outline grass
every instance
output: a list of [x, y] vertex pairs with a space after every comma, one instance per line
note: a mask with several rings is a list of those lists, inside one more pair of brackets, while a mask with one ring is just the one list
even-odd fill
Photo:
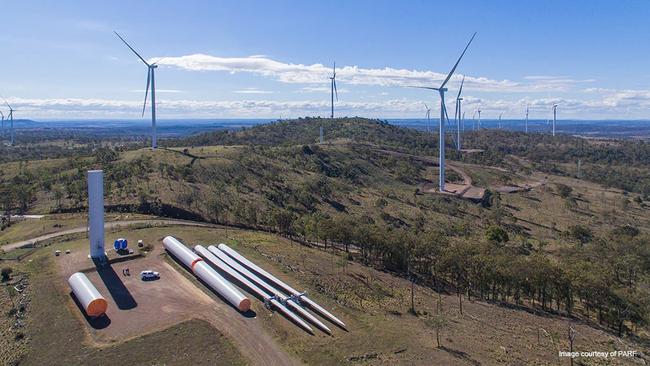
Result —
[[[442, 342], [446, 349], [436, 349], [433, 330], [427, 325], [428, 316], [434, 312], [439, 295], [426, 287], [415, 286], [416, 315], [409, 314], [410, 288], [407, 280], [345, 260], [344, 253], [322, 251], [304, 247], [269, 233], [228, 229], [176, 227], [172, 228], [156, 227], [125, 230], [107, 234], [107, 238], [118, 235], [133, 240], [140, 238], [157, 246], [165, 235], [172, 234], [187, 244], [216, 244], [224, 242], [298, 289], [305, 289], [310, 297], [347, 323], [349, 333], [333, 326], [333, 338], [320, 333], [310, 337], [277, 314], [266, 311], [259, 301], [255, 300], [258, 316], [264, 327], [288, 352], [306, 364], [335, 365], [350, 363], [395, 364], [422, 364], [491, 363], [497, 361], [510, 364], [550, 364], [558, 362], [556, 345], [563, 347], [567, 319], [548, 315], [540, 316], [523, 311], [481, 302], [464, 302], [464, 315], [459, 314], [457, 297], [441, 294], [444, 312], [451, 325], [443, 333]], [[59, 242], [30, 256], [30, 261], [20, 261], [20, 269], [29, 273], [33, 296], [27, 333], [30, 349], [22, 364], [100, 364], [108, 362], [123, 364], [239, 364], [243, 362], [230, 342], [208, 324], [197, 320], [179, 324], [170, 328], [121, 343], [99, 348], [88, 343], [83, 328], [68, 306], [65, 284], [57, 283], [52, 249], [86, 250], [85, 238], [67, 242]], [[614, 337], [574, 320], [581, 337], [575, 344], [578, 350], [614, 350], [619, 344], [611, 342]], [[554, 346], [548, 338], [537, 345], [537, 328], [542, 328], [556, 338]]]
[[9, 251], [1, 253], [0, 256], [0, 260], [15, 260], [23, 258], [36, 250], [38, 250], [34, 248], [20, 248]]
[[[26, 219], [15, 222], [11, 226], [0, 232], [0, 245], [2, 245], [30, 239], [40, 236], [52, 233], [85, 226], [87, 225], [87, 216], [85, 214], [57, 214], [47, 215], [40, 219]], [[116, 221], [124, 221], [150, 219], [151, 216], [136, 214], [107, 213], [105, 216], [105, 222]]]

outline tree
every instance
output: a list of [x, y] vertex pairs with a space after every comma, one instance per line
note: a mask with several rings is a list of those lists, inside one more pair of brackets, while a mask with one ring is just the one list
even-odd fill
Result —
[[277, 228], [280, 233], [285, 234], [291, 234], [290, 232], [294, 218], [291, 212], [284, 210], [280, 209], [280, 210], [275, 211], [272, 219], [274, 224]]
[[441, 331], [449, 326], [449, 322], [444, 313], [442, 312], [440, 299], [439, 298], [437, 306], [436, 314], [425, 319], [425, 324], [435, 330], [437, 348], [441, 348], [440, 335]]
[[496, 225], [492, 225], [487, 229], [486, 233], [486, 237], [490, 242], [499, 243], [504, 243], [509, 241], [509, 237], [507, 232], [502, 228]]
[[0, 272], [1, 277], [3, 282], [7, 281], [10, 279], [12, 271], [14, 270], [10, 267], [4, 267]]
[[64, 196], [64, 193], [62, 189], [58, 185], [54, 187], [53, 194], [56, 201], [56, 206], [57, 210], [60, 210], [62, 207], [62, 200]]

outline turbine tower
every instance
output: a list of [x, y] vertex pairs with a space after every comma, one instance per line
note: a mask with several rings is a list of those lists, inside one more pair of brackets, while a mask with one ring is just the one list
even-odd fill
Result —
[[334, 61], [333, 69], [333, 73], [331, 77], [330, 76], [331, 84], [331, 117], [333, 120], [334, 116], [334, 99], [336, 95], [336, 101], [338, 101], [338, 96], [336, 82], [336, 72], [335, 63]]
[[461, 127], [460, 129], [461, 117], [462, 113], [461, 110], [461, 106], [463, 98], [461, 96], [462, 89], [464, 84], [465, 77], [463, 76], [456, 100], [456, 107], [455, 116], [457, 132], [457, 151], [460, 152], [461, 150]]
[[502, 127], [501, 122], [502, 118], [502, 114], [504, 113], [500, 113], [498, 120], [498, 128], [501, 129]]
[[475, 111], [472, 117], [472, 126], [474, 131], [476, 131], [477, 127], [476, 126], [476, 121], [475, 116], [476, 118], [477, 111]]
[[0, 112], [1, 122], [1, 129], [0, 141], [4, 139], [5, 135], [5, 127], [4, 123], [5, 117], [1, 110]]
[[480, 130], [481, 126], [481, 109], [479, 108], [477, 112], [478, 112], [478, 127]]
[[5, 103], [9, 109], [9, 113], [7, 119], [10, 120], [10, 146], [14, 146], [15, 140], [14, 122], [13, 117], [13, 109], [5, 100]]
[[525, 122], [525, 132], [528, 133], [528, 125], [529, 111], [529, 107], [527, 103], [526, 107]]
[[430, 133], [430, 112], [431, 110], [425, 102], [424, 105], [426, 109], [427, 127], [427, 133]]
[[461, 122], [462, 128], [463, 133], [465, 130], [465, 112], [462, 112], [462, 120], [461, 118], [462, 124]]
[[433, 90], [438, 92], [440, 97], [440, 116], [439, 139], [439, 186], [440, 192], [445, 192], [445, 122], [447, 114], [444, 98], [444, 94], [448, 89], [444, 87], [451, 78], [465, 53], [476, 35], [476, 33], [474, 33], [458, 59], [447, 76], [439, 87], [431, 87], [415, 86], [418, 88]]
[[152, 150], [157, 148], [156, 114], [155, 91], [155, 74], [154, 70], [158, 67], [157, 63], [163, 59], [161, 59], [151, 64], [146, 61], [141, 55], [136, 52], [134, 48], [129, 45], [118, 33], [114, 31], [117, 36], [147, 67], [148, 71], [145, 94], [144, 102], [143, 106], [142, 115], [144, 117], [149, 89], [151, 86], [151, 108], [152, 130]]
[[553, 117], [552, 132], [552, 136], [555, 136], [556, 128], [556, 120], [557, 110], [558, 104], [554, 104], [552, 108], [553, 108]]

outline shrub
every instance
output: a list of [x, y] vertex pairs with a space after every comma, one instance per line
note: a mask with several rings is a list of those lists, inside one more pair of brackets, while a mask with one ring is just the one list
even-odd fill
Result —
[[11, 274], [13, 271], [13, 269], [9, 267], [4, 267], [0, 272], [0, 276], [1, 274], [2, 281], [8, 281], [10, 278]]
[[567, 235], [571, 238], [578, 241], [583, 244], [591, 241], [593, 237], [593, 232], [589, 228], [579, 225], [573, 225], [568, 227]]
[[497, 243], [504, 243], [509, 241], [509, 237], [507, 232], [502, 228], [499, 226], [493, 225], [489, 227], [488, 228], [486, 232], [486, 236], [489, 241]]
[[556, 187], [557, 191], [560, 196], [564, 198], [568, 198], [571, 194], [572, 193], [572, 189], [571, 187], [564, 184], [558, 183], [557, 182]]

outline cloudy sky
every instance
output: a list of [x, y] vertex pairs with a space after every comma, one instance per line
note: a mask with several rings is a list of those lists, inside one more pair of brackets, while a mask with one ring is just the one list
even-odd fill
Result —
[[559, 103], [559, 119], [650, 119], [650, 1], [445, 1], [143, 1], [32, 1], [4, 2], [0, 44], [0, 95], [15, 107], [17, 118], [52, 119], [115, 118], [140, 119], [147, 71], [145, 66], [112, 32], [116, 29], [149, 61], [159, 61], [156, 79], [159, 118], [268, 118], [329, 115], [329, 75], [336, 60], [339, 97], [336, 114], [386, 118], [416, 118], [424, 116], [424, 102], [438, 110], [438, 95], [407, 85], [439, 86], [474, 31], [479, 32], [449, 84], [448, 107], [451, 111], [461, 78], [465, 77], [464, 106], [468, 119], [481, 107], [483, 118], [521, 118], [528, 104], [531, 118], [548, 119], [552, 104]]

